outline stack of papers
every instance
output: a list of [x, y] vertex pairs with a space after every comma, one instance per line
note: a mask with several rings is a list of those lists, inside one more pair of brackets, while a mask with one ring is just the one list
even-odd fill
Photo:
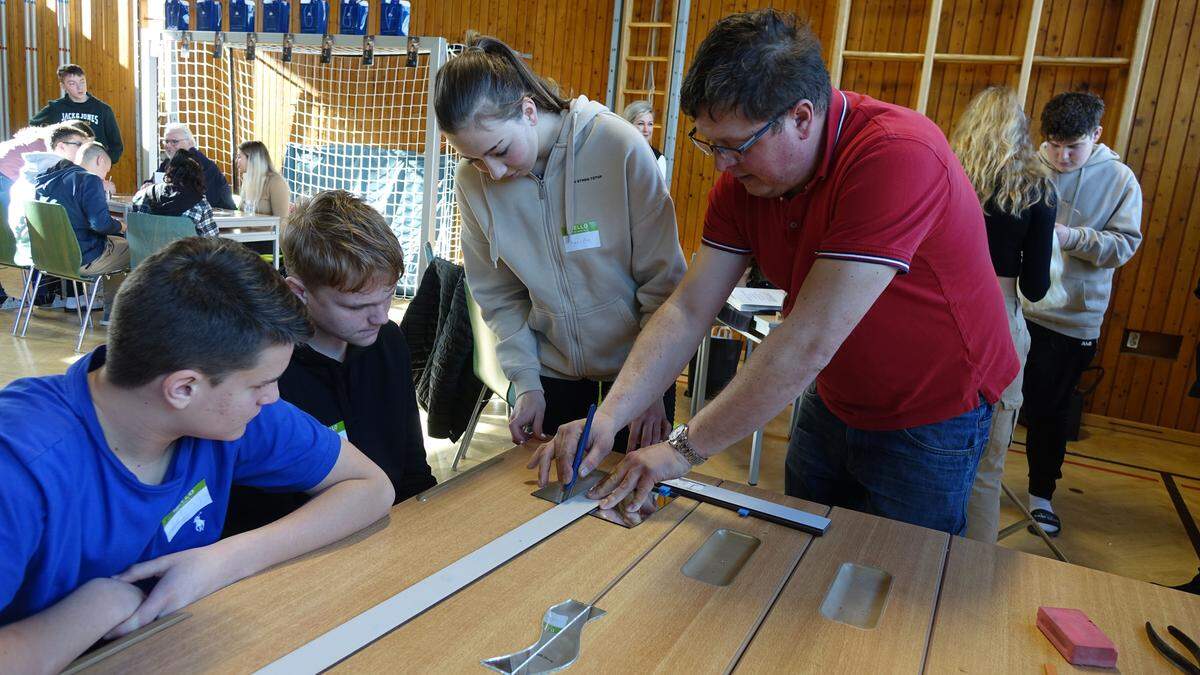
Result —
[[734, 309], [743, 312], [757, 313], [764, 312], [776, 312], [782, 309], [786, 296], [786, 292], [778, 289], [766, 289], [739, 287], [733, 289], [727, 301]]

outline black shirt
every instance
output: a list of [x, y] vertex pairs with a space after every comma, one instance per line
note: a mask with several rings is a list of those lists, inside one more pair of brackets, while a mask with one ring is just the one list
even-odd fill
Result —
[[1024, 210], [1016, 217], [1004, 212], [991, 199], [984, 207], [984, 213], [991, 259], [997, 277], [1017, 277], [1021, 293], [1029, 300], [1035, 302], [1045, 296], [1049, 286], [1049, 269], [1056, 212], [1055, 207], [1047, 204], [1047, 197]]
[[85, 102], [77, 103], [70, 99], [69, 95], [64, 94], [61, 98], [50, 101], [47, 105], [30, 119], [30, 126], [44, 126], [72, 120], [83, 120], [89, 124], [97, 141], [104, 146], [113, 164], [119, 161], [123, 153], [123, 143], [119, 128], [112, 109], [108, 104], [89, 94]]
[[[342, 422], [348, 439], [388, 475], [395, 489], [397, 503], [436, 485], [425, 454], [407, 344], [399, 327], [391, 321], [383, 326], [375, 343], [368, 347], [349, 346], [343, 363], [329, 358], [304, 345], [297, 346], [288, 367], [279, 380], [280, 397], [316, 418], [321, 424], [333, 428]], [[228, 536], [260, 527], [288, 514], [308, 499], [303, 493], [274, 494], [243, 486], [235, 486], [231, 495], [224, 535]]]

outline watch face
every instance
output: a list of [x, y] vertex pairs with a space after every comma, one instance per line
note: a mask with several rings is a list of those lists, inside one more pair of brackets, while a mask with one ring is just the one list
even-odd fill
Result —
[[669, 441], [678, 441], [685, 435], [686, 431], [686, 425], [680, 425], [673, 429], [668, 438]]

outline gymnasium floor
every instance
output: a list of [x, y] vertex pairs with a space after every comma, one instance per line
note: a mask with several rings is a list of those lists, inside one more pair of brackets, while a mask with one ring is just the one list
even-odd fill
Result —
[[[1103, 428], [1085, 427], [1081, 441], [1072, 443], [1054, 504], [1064, 523], [1064, 532], [1056, 541], [1070, 562], [1138, 579], [1173, 585], [1190, 580], [1197, 570], [1200, 538], [1191, 514], [1200, 515], [1200, 447]], [[75, 314], [58, 311], [36, 311], [25, 339], [10, 336], [14, 311], [0, 312], [0, 387], [19, 377], [63, 372], [78, 357], [72, 352], [77, 329]], [[502, 406], [494, 401], [482, 417], [470, 450], [459, 471], [465, 470], [510, 447]], [[759, 487], [782, 492], [789, 409], [785, 411], [767, 426]], [[749, 459], [749, 439], [712, 459], [703, 469], [710, 475], [745, 482]], [[440, 481], [452, 478], [451, 464], [458, 445], [443, 439], [425, 439], [432, 469]], [[1026, 465], [1023, 446], [1024, 432], [1020, 427], [1006, 462], [1006, 484], [1023, 496]], [[1051, 555], [1038, 538], [1022, 530], [1001, 541], [1004, 546], [1039, 555]], [[0, 282], [7, 289], [19, 289], [19, 276], [12, 270], [0, 268]], [[98, 326], [84, 341], [85, 351], [103, 342], [104, 329]], [[677, 421], [688, 416], [689, 402], [679, 385]], [[1004, 501], [1001, 523], [1015, 522], [1020, 515], [1016, 508]], [[403, 314], [404, 302], [397, 302], [392, 313], [397, 322]]]

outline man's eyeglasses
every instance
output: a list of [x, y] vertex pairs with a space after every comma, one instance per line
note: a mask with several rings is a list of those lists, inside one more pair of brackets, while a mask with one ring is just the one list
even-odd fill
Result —
[[62, 144], [74, 146], [78, 147], [82, 146], [83, 142], [79, 141], [61, 141], [60, 143]]
[[742, 160], [746, 152], [760, 140], [784, 114], [791, 110], [795, 106], [794, 102], [756, 131], [746, 141], [736, 148], [711, 143], [698, 139], [695, 135], [697, 131], [695, 126], [688, 132], [688, 137], [692, 142], [703, 154], [737, 162]]
[[181, 139], [164, 139], [163, 144], [170, 146], [178, 145], [184, 141]]

